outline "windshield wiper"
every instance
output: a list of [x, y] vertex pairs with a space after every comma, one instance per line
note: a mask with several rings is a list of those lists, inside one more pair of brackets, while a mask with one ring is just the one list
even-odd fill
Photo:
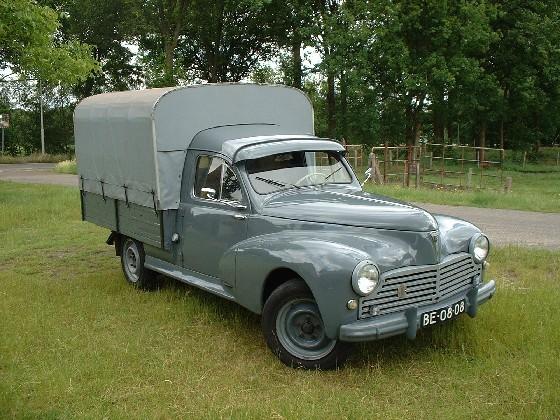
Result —
[[282, 187], [294, 187], [297, 189], [302, 188], [299, 186], [294, 184], [286, 183], [258, 176], [256, 176], [255, 179], [264, 182], [268, 184], [277, 186]]
[[327, 180], [332, 176], [341, 170], [344, 166], [342, 164], [340, 167], [333, 171], [327, 176], [325, 177], [325, 181]]

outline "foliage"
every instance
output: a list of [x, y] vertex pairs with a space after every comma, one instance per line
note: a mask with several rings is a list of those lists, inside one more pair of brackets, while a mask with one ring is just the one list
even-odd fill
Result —
[[[23, 81], [18, 83], [0, 84], [0, 113], [7, 111], [10, 115], [10, 127], [5, 130], [5, 148], [7, 153], [13, 155], [26, 155], [41, 150], [40, 135], [40, 105], [38, 99], [38, 88], [35, 81]], [[70, 89], [59, 86], [43, 85], [42, 93], [45, 101], [43, 108], [44, 112], [44, 126], [46, 142], [46, 152], [53, 154], [61, 153], [65, 154], [73, 151], [73, 119], [74, 101], [70, 94]], [[12, 102], [7, 102], [6, 98], [11, 98]]]
[[86, 1], [78, 0], [41, 0], [41, 3], [59, 12], [61, 25], [59, 32], [59, 37], [64, 40], [76, 39], [83, 43], [90, 45], [92, 54], [101, 67], [102, 71], [90, 73], [86, 79], [81, 81], [74, 86], [73, 92], [79, 99], [95, 94], [108, 91], [126, 90], [140, 87], [141, 77], [141, 68], [133, 62], [134, 55], [125, 42], [132, 40], [134, 27], [133, 4], [127, 0], [90, 0]]
[[65, 160], [57, 163], [54, 168], [55, 172], [59, 173], [68, 174], [77, 174], [77, 166], [76, 161], [77, 160], [74, 159], [70, 160]]
[[[2, 65], [20, 72], [34, 63], [40, 63], [45, 75], [57, 71], [62, 79], [75, 81], [72, 90], [66, 92], [71, 102], [98, 92], [204, 82], [234, 82], [248, 80], [288, 84], [305, 90], [312, 98], [316, 111], [316, 130], [319, 135], [345, 139], [350, 143], [377, 144], [388, 142], [394, 144], [431, 141], [503, 147], [537, 154], [541, 146], [557, 144], [560, 140], [560, 40], [560, 3], [550, 0], [523, 1], [475, 0], [452, 2], [445, 0], [381, 0], [373, 2], [365, 0], [222, 0], [211, 2], [200, 0], [91, 0], [39, 0], [40, 6], [28, 0], [0, 3], [5, 22], [0, 24], [0, 58]], [[101, 72], [92, 73], [76, 63], [91, 53], [101, 66]], [[8, 105], [21, 104], [8, 95]], [[27, 58], [28, 52], [37, 52], [31, 62]], [[49, 90], [58, 83], [45, 83]], [[65, 128], [70, 123], [69, 119], [61, 123]], [[17, 35], [7, 38], [8, 31]]]
[[213, 83], [218, 82], [237, 82], [249, 76], [250, 72], [257, 67], [258, 63], [269, 58], [272, 52], [272, 43], [270, 31], [263, 24], [263, 3], [259, 0], [221, 0], [209, 3], [205, 0], [192, 0], [191, 11], [185, 33], [185, 39], [179, 44], [177, 53], [179, 62], [183, 68], [191, 69], [193, 77]]
[[34, 153], [29, 155], [0, 155], [0, 164], [14, 164], [37, 163], [57, 163], [71, 158], [70, 154], [48, 154]]
[[50, 8], [37, 5], [33, 0], [2, 0], [0, 4], [0, 70], [12, 74], [27, 75], [52, 83], [72, 84], [83, 80], [93, 71], [97, 69], [97, 64], [91, 56], [89, 46], [72, 39], [61, 43], [57, 38], [57, 33], [60, 24], [56, 13]]

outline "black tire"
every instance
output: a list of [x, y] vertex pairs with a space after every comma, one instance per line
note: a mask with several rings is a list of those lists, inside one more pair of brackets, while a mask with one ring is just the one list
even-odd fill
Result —
[[130, 284], [139, 289], [148, 290], [154, 289], [156, 285], [156, 273], [144, 267], [145, 255], [143, 244], [131, 238], [123, 237], [121, 241], [121, 266], [126, 280]]
[[262, 328], [268, 346], [286, 366], [326, 370], [335, 369], [343, 365], [351, 350], [351, 344], [329, 339], [324, 333], [323, 322], [314, 298], [312, 294], [303, 281], [294, 279], [286, 282], [273, 291], [263, 307]]

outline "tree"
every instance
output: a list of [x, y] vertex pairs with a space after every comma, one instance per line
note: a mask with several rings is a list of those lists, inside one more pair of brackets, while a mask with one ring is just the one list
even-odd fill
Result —
[[189, 8], [192, 0], [137, 0], [135, 4], [136, 9], [135, 16], [137, 21], [134, 31], [139, 40], [140, 47], [144, 52], [143, 64], [148, 67], [149, 72], [148, 83], [153, 86], [173, 86], [177, 84], [177, 68], [175, 60], [176, 52], [180, 39], [184, 34], [188, 19]]
[[[492, 93], [492, 77], [486, 77], [481, 60], [486, 55], [494, 35], [490, 25], [493, 9], [483, 1], [449, 2], [444, 0], [422, 1], [409, 0], [397, 3], [388, 0], [369, 3], [361, 22], [369, 28], [371, 41], [368, 46], [368, 66], [373, 70], [367, 80], [370, 84], [378, 87], [382, 106], [382, 121], [393, 120], [388, 134], [395, 140], [404, 139], [408, 145], [417, 142], [429, 109], [434, 134], [438, 140], [442, 140], [449, 124], [449, 113], [453, 106], [449, 99], [457, 99], [467, 103], [472, 100], [481, 112], [487, 112], [479, 98]], [[479, 81], [485, 79], [485, 89], [473, 89], [473, 82]], [[473, 99], [473, 93], [479, 96]]]
[[264, 3], [260, 0], [219, 0], [209, 3], [204, 0], [193, 0], [192, 6], [184, 38], [177, 49], [183, 69], [192, 71], [193, 76], [211, 82], [235, 82], [247, 77], [251, 71], [257, 68], [258, 63], [269, 58], [272, 53], [272, 41], [271, 32], [263, 13]]
[[5, 74], [3, 79], [13, 74], [32, 76], [50, 83], [72, 84], [85, 79], [92, 72], [99, 68], [97, 63], [91, 56], [91, 47], [74, 40], [60, 42], [57, 37], [60, 24], [54, 11], [47, 7], [38, 5], [30, 0], [0, 1], [0, 68]]
[[487, 70], [495, 75], [502, 92], [501, 105], [497, 118], [500, 145], [509, 143], [518, 147], [528, 148], [532, 145], [537, 148], [540, 143], [556, 136], [559, 119], [557, 115], [560, 81], [559, 71], [560, 67], [560, 53], [557, 46], [560, 42], [560, 5], [556, 2], [539, 0], [528, 2], [517, 0], [510, 1], [493, 1], [499, 13], [493, 24], [494, 30], [501, 35], [493, 44], [491, 49], [492, 53]]
[[274, 41], [277, 45], [280, 51], [288, 51], [289, 60], [286, 60], [286, 83], [294, 87], [301, 89], [303, 84], [304, 72], [301, 51], [303, 47], [312, 45], [311, 36], [314, 31], [317, 1], [295, 0], [288, 0], [284, 1], [272, 1], [265, 9], [272, 32]]
[[81, 0], [42, 0], [41, 3], [50, 7], [59, 12], [61, 24], [60, 31], [60, 37], [65, 40], [75, 39], [92, 46], [92, 53], [94, 57], [100, 64], [102, 71], [91, 73], [86, 80], [78, 82], [73, 88], [73, 92], [80, 98], [107, 91], [126, 90], [140, 86], [141, 80], [141, 70], [139, 65], [133, 62], [134, 55], [129, 47], [128, 43], [134, 40], [134, 30], [136, 25], [134, 4], [126, 0], [113, 0], [109, 2], [104, 0], [89, 0], [85, 2]]

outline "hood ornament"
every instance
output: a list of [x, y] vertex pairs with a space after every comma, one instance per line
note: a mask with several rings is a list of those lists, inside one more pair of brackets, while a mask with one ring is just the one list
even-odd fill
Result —
[[437, 262], [439, 262], [441, 257], [441, 250], [439, 244], [439, 238], [440, 236], [438, 231], [431, 231], [429, 234], [430, 239], [431, 239], [435, 256]]
[[439, 232], [437, 231], [431, 231], [430, 233], [430, 237], [433, 243], [437, 243], [439, 238]]

